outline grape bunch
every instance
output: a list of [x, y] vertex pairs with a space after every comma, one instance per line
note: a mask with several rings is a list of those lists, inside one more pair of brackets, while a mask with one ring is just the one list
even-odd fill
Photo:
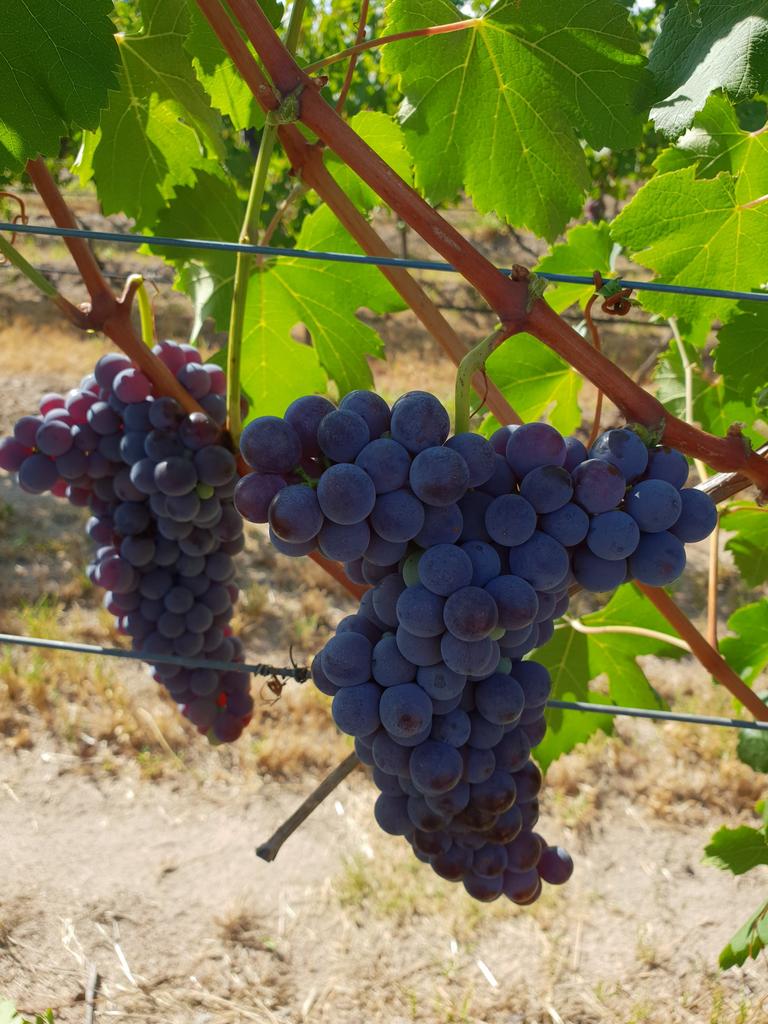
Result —
[[555, 619], [565, 613], [571, 586], [603, 593], [632, 578], [657, 586], [674, 581], [684, 569], [685, 543], [703, 539], [715, 526], [716, 512], [709, 497], [685, 486], [689, 465], [680, 453], [657, 445], [649, 449], [636, 432], [626, 428], [606, 431], [590, 449], [541, 422], [500, 428], [488, 439], [470, 432], [449, 437], [449, 415], [437, 399], [424, 391], [407, 393], [390, 408], [380, 396], [362, 390], [348, 394], [337, 407], [319, 395], [297, 399], [282, 417], [259, 417], [245, 428], [240, 452], [253, 471], [236, 486], [235, 504], [246, 519], [268, 523], [272, 543], [283, 553], [296, 557], [316, 550], [342, 564], [352, 581], [370, 584], [355, 615], [347, 617], [312, 665], [314, 682], [331, 698], [335, 724], [353, 737], [360, 760], [371, 766], [379, 790], [375, 815], [383, 830], [407, 837], [417, 855], [444, 877], [461, 881], [476, 898], [490, 901], [503, 893], [522, 905], [537, 899], [543, 881], [558, 885], [569, 878], [573, 865], [566, 851], [547, 845], [535, 831], [541, 775], [530, 755], [546, 732], [544, 713], [551, 686], [546, 668], [525, 656], [551, 639]]
[[153, 663], [152, 654], [232, 663], [243, 661], [243, 648], [229, 626], [237, 596], [233, 558], [244, 547], [242, 520], [232, 501], [238, 474], [234, 454], [220, 441], [225, 414], [225, 376], [218, 366], [201, 364], [195, 348], [166, 341], [155, 347], [155, 352], [205, 411], [187, 415], [175, 399], [155, 395], [152, 383], [124, 354], [108, 354], [68, 395], [49, 394], [40, 399], [40, 415], [24, 416], [15, 424], [13, 436], [0, 442], [0, 468], [17, 473], [19, 486], [34, 495], [48, 491], [92, 512], [85, 529], [97, 548], [86, 572], [93, 583], [105, 589], [104, 604], [132, 645], [153, 667], [153, 674], [200, 732], [216, 743], [236, 740], [249, 720], [253, 708], [247, 672]]

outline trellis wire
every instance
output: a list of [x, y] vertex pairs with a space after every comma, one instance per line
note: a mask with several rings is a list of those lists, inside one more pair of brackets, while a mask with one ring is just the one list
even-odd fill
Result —
[[[208, 668], [223, 671], [247, 672], [262, 676], [276, 675], [292, 678], [301, 683], [310, 679], [310, 669], [294, 667], [280, 668], [259, 664], [237, 663], [160, 654], [143, 654], [116, 648], [0, 633], [0, 643], [140, 661], [179, 665], [191, 668]], [[680, 722], [711, 726], [768, 731], [768, 723], [711, 716], [701, 716], [685, 713], [552, 699], [547, 702], [547, 706], [553, 709]]]
[[[278, 256], [327, 262], [333, 262], [458, 273], [458, 269], [448, 262], [298, 249], [213, 240], [178, 238], [131, 233], [107, 232], [79, 229], [19, 224], [0, 222], [0, 230], [25, 234], [81, 239], [122, 244], [149, 244], [154, 246], [235, 253], [264, 256]], [[685, 294], [694, 296], [762, 302], [768, 302], [768, 292], [746, 292], [622, 279], [616, 282], [619, 286], [661, 293]], [[591, 285], [595, 282], [592, 275], [576, 275], [536, 272], [537, 276], [551, 282]], [[497, 268], [501, 274], [511, 274], [510, 268]]]

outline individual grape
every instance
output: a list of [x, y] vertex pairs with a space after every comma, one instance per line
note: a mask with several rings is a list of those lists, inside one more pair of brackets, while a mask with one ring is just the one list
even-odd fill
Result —
[[435, 700], [443, 701], [460, 696], [466, 683], [466, 675], [455, 672], [443, 663], [437, 663], [432, 665], [420, 667], [416, 673], [416, 681], [429, 696]]
[[452, 545], [443, 544], [433, 546], [424, 552], [418, 563], [418, 573], [421, 583], [434, 594], [446, 597], [462, 587], [469, 586], [473, 573], [472, 563], [466, 552]]
[[674, 525], [670, 528], [670, 532], [679, 540], [686, 543], [691, 543], [703, 540], [714, 530], [717, 524], [717, 509], [710, 496], [703, 491], [693, 488], [684, 488], [679, 492], [681, 501], [681, 513]]
[[510, 731], [506, 732], [494, 749], [496, 764], [499, 768], [509, 772], [514, 772], [522, 769], [530, 758], [531, 746], [528, 736], [523, 728], [515, 728]]
[[564, 580], [569, 570], [569, 558], [567, 550], [549, 535], [537, 530], [530, 539], [512, 548], [509, 557], [509, 568], [511, 573], [526, 580], [536, 589], [540, 590], [559, 586]]
[[407, 800], [404, 796], [396, 797], [382, 794], [377, 797], [374, 807], [374, 816], [377, 823], [382, 830], [391, 835], [407, 835], [412, 832], [413, 826], [407, 812]]
[[220, 437], [220, 429], [216, 422], [203, 412], [193, 412], [183, 419], [178, 429], [178, 438], [186, 450], [196, 451], [208, 445], [215, 444]]
[[359, 633], [366, 637], [375, 645], [381, 637], [381, 632], [376, 626], [363, 616], [359, 614], [355, 614], [344, 617], [338, 624], [336, 628], [336, 633], [351, 632]]
[[416, 666], [403, 655], [400, 651], [395, 638], [393, 634], [387, 634], [374, 645], [372, 656], [372, 674], [375, 681], [383, 686], [389, 687], [412, 682], [416, 676]]
[[517, 801], [520, 805], [536, 798], [541, 788], [542, 782], [542, 775], [540, 769], [533, 761], [529, 761], [523, 768], [512, 774], [517, 788]]
[[686, 556], [684, 547], [680, 540], [670, 532], [642, 533], [637, 549], [629, 560], [629, 569], [633, 578], [646, 585], [660, 587], [669, 584], [681, 576], [686, 564]]
[[318, 547], [324, 556], [335, 561], [348, 561], [361, 557], [368, 547], [370, 539], [370, 529], [365, 521], [349, 526], [341, 526], [330, 521], [325, 521], [317, 536]]
[[270, 528], [269, 535], [269, 539], [271, 544], [277, 551], [290, 557], [301, 557], [310, 553], [316, 549], [316, 539], [313, 538], [306, 542], [300, 543], [291, 543], [283, 540], [276, 535]]
[[306, 484], [296, 484], [280, 489], [272, 500], [268, 512], [270, 526], [274, 534], [283, 540], [295, 544], [304, 543], [317, 536], [323, 524], [323, 515], [315, 491]]
[[115, 532], [122, 536], [136, 535], [142, 533], [150, 524], [150, 514], [145, 504], [137, 502], [123, 502], [115, 507], [113, 514], [113, 524]]
[[613, 590], [626, 580], [627, 572], [627, 561], [623, 559], [609, 561], [594, 554], [584, 545], [574, 550], [572, 558], [572, 571], [579, 585], [586, 590], [598, 593]]
[[363, 577], [363, 581], [374, 586], [393, 572], [393, 566], [380, 566], [368, 561], [364, 557], [361, 562], [361, 573]]
[[393, 738], [403, 740], [417, 735], [431, 727], [432, 707], [429, 697], [420, 687], [413, 683], [406, 683], [386, 688], [382, 693], [379, 710], [382, 725]]
[[175, 520], [181, 522], [187, 522], [191, 523], [196, 520], [200, 513], [201, 503], [195, 491], [191, 491], [183, 495], [171, 496], [163, 496], [165, 499], [164, 505], [166, 514]]
[[586, 538], [590, 523], [590, 518], [581, 507], [570, 502], [555, 511], [539, 516], [539, 529], [548, 534], [565, 547], [572, 547], [580, 543]]
[[54, 420], [50, 422], [43, 422], [37, 430], [35, 442], [35, 447], [44, 454], [55, 458], [67, 452], [72, 446], [72, 438], [70, 428], [60, 420]]
[[458, 503], [463, 519], [463, 525], [460, 540], [466, 542], [473, 540], [489, 541], [491, 539], [485, 523], [486, 513], [493, 500], [492, 496], [481, 491], [471, 491]]
[[515, 804], [516, 790], [515, 782], [512, 774], [497, 769], [490, 778], [471, 787], [471, 793], [470, 804], [482, 812], [498, 815], [510, 809]]
[[377, 495], [401, 489], [407, 483], [411, 464], [411, 457], [404, 447], [390, 438], [377, 438], [362, 447], [355, 459], [355, 465], [365, 471], [373, 482]]
[[[372, 754], [372, 748], [366, 744], [371, 737], [356, 737], [354, 743], [354, 750], [359, 760], [364, 764], [368, 766], [373, 767], [375, 763]], [[386, 794], [390, 796], [395, 794]]]
[[391, 436], [410, 452], [416, 454], [430, 447], [442, 445], [448, 437], [450, 422], [447, 412], [438, 400], [432, 395], [422, 391], [411, 391], [397, 400], [392, 409], [390, 426]]
[[148, 377], [139, 369], [130, 366], [117, 374], [113, 381], [113, 393], [124, 403], [138, 403], [148, 398], [152, 390], [152, 385]]
[[402, 541], [396, 542], [385, 540], [373, 531], [368, 530], [369, 541], [363, 553], [366, 560], [378, 566], [387, 567], [396, 565], [405, 554], [407, 550], [407, 542]]
[[493, 749], [500, 741], [504, 733], [504, 727], [497, 723], [492, 723], [482, 715], [478, 710], [470, 712], [471, 730], [469, 745], [480, 749]]
[[513, 676], [497, 673], [475, 685], [475, 700], [478, 711], [489, 721], [498, 725], [506, 725], [513, 724], [519, 719], [525, 705], [525, 694], [519, 683]]
[[240, 440], [240, 448], [242, 456], [251, 467], [263, 473], [282, 475], [291, 472], [300, 461], [302, 452], [299, 435], [290, 424], [275, 416], [261, 416], [248, 423], [242, 433]]
[[461, 456], [469, 469], [469, 487], [480, 487], [487, 483], [494, 474], [495, 466], [495, 452], [490, 442], [479, 434], [465, 432], [449, 438], [446, 442], [446, 446], [454, 450]]
[[460, 780], [454, 787], [444, 793], [427, 796], [425, 799], [428, 806], [438, 813], [445, 816], [454, 816], [466, 808], [470, 799], [470, 785]]
[[347, 464], [340, 464], [331, 467], [324, 472], [318, 484], [316, 494], [322, 512], [330, 520], [340, 525], [352, 525], [365, 519], [370, 515], [376, 502], [376, 492], [371, 478], [359, 467]]
[[188, 460], [178, 457], [170, 457], [158, 463], [155, 468], [155, 484], [162, 493], [169, 496], [185, 494], [194, 489], [197, 482], [197, 474], [193, 464]]
[[431, 637], [441, 635], [445, 628], [443, 617], [444, 599], [420, 585], [405, 588], [399, 595], [396, 606], [397, 620], [402, 625], [413, 635], [419, 637]]
[[424, 510], [424, 522], [422, 527], [413, 539], [415, 543], [424, 549], [439, 544], [452, 544], [459, 539], [463, 528], [463, 517], [458, 504], [451, 504], [446, 506], [426, 506]]
[[321, 654], [317, 654], [314, 658], [311, 665], [312, 678], [315, 685], [321, 693], [333, 697], [341, 689], [328, 678], [322, 667], [322, 661]]
[[506, 847], [508, 860], [508, 871], [515, 873], [524, 874], [534, 869], [538, 865], [543, 849], [541, 838], [535, 833], [525, 829]]
[[536, 747], [543, 739], [547, 730], [547, 724], [543, 715], [538, 720], [532, 723], [527, 723], [523, 729], [532, 747]]
[[473, 898], [483, 902], [492, 902], [500, 896], [502, 891], [502, 877], [487, 878], [479, 876], [473, 872], [469, 872], [465, 876], [463, 880], [464, 887], [469, 895]]
[[[459, 783], [463, 770], [462, 756], [456, 748], [446, 743], [430, 739], [413, 748], [409, 764], [411, 779], [416, 787], [427, 796], [439, 795], [450, 790]], [[385, 697], [392, 691], [386, 691]]]
[[336, 409], [327, 414], [319, 424], [317, 436], [319, 446], [326, 457], [337, 463], [352, 463], [370, 439], [370, 432], [366, 421], [356, 413], [345, 409]]
[[537, 868], [540, 878], [547, 883], [554, 885], [561, 885], [569, 880], [573, 872], [573, 861], [569, 854], [561, 847], [545, 846], [538, 861]]
[[563, 466], [570, 474], [578, 464], [587, 460], [588, 454], [585, 446], [579, 439], [573, 436], [566, 436], [564, 440], [566, 447], [566, 458]]
[[459, 453], [446, 446], [424, 449], [415, 456], [410, 468], [409, 481], [414, 494], [427, 505], [442, 507], [454, 504], [464, 496], [469, 485], [469, 470], [467, 464]]
[[18, 482], [22, 489], [33, 494], [39, 494], [51, 489], [56, 483], [58, 479], [58, 474], [54, 463], [46, 456], [36, 452], [23, 460], [18, 472]]
[[680, 516], [682, 507], [680, 492], [668, 482], [661, 480], [644, 480], [629, 489], [623, 506], [627, 513], [632, 517], [643, 532], [648, 533], [671, 529]]
[[497, 606], [499, 618], [499, 625], [508, 630], [525, 628], [533, 622], [538, 612], [539, 602], [535, 589], [526, 580], [514, 575], [502, 575], [490, 581], [485, 588], [494, 600]]
[[181, 636], [185, 631], [185, 627], [184, 618], [171, 612], [166, 611], [162, 613], [157, 622], [157, 631], [164, 637], [171, 639], [175, 639]]
[[37, 432], [43, 421], [42, 417], [36, 416], [23, 416], [14, 424], [13, 434], [14, 440], [31, 451], [36, 447], [36, 438]]
[[415, 828], [425, 832], [434, 832], [443, 828], [447, 822], [446, 815], [432, 807], [416, 787], [414, 787], [415, 795], [409, 795], [408, 802], [408, 815]]
[[540, 891], [541, 885], [538, 874], [534, 868], [526, 872], [516, 872], [509, 870], [504, 873], [502, 885], [504, 895], [518, 905], [526, 905], [534, 900]]
[[507, 546], [520, 545], [532, 537], [536, 528], [537, 518], [535, 509], [525, 498], [518, 495], [511, 494], [494, 498], [485, 513], [485, 526], [492, 540], [499, 544]]
[[617, 510], [598, 514], [592, 517], [586, 541], [588, 548], [598, 557], [609, 560], [624, 559], [630, 556], [636, 549], [640, 539], [640, 530], [635, 519], [623, 512]]
[[376, 499], [370, 518], [371, 525], [382, 538], [394, 542], [403, 542], [411, 540], [419, 533], [424, 523], [424, 506], [410, 490], [402, 489], [379, 495]]
[[481, 748], [470, 746], [465, 747], [462, 752], [463, 762], [463, 769], [462, 778], [465, 782], [473, 784], [481, 782], [491, 777], [496, 767], [496, 759], [491, 745]]
[[470, 585], [474, 587], [483, 587], [501, 573], [501, 562], [498, 552], [490, 545], [481, 541], [469, 541], [460, 545], [461, 549], [468, 555], [473, 567], [473, 573]]
[[136, 430], [145, 431], [148, 425], [157, 429], [165, 431], [177, 429], [184, 417], [184, 412], [177, 400], [171, 397], [163, 396], [156, 399], [149, 404], [146, 414], [147, 421], [137, 425]]
[[120, 427], [120, 417], [115, 411], [111, 409], [107, 403], [99, 401], [93, 404], [89, 409], [87, 415], [87, 424], [100, 436], [116, 433]]
[[[433, 715], [442, 715], [447, 714], [459, 707], [463, 695], [459, 694], [449, 699], [443, 700], [432, 697]], [[427, 666], [427, 668], [431, 668], [435, 666]]]
[[390, 421], [390, 409], [386, 402], [374, 392], [366, 390], [358, 390], [350, 392], [344, 396], [339, 405], [340, 410], [353, 412], [360, 416], [366, 423], [369, 430], [370, 438], [374, 439], [378, 438], [389, 429]]
[[213, 581], [221, 583], [227, 582], [234, 577], [234, 566], [231, 557], [220, 551], [215, 551], [206, 558], [205, 569], [205, 574]]
[[688, 463], [684, 455], [678, 451], [664, 446], [658, 446], [650, 450], [647, 470], [645, 474], [646, 479], [657, 479], [666, 481], [679, 490], [683, 488], [687, 480], [689, 473]]
[[599, 459], [588, 459], [575, 467], [572, 473], [574, 488], [574, 501], [587, 512], [593, 515], [612, 510], [618, 506], [625, 494], [626, 482], [620, 471], [612, 464]]
[[452, 670], [457, 673], [469, 676], [482, 672], [489, 659], [492, 649], [492, 643], [487, 637], [477, 641], [464, 641], [453, 636], [450, 632], [446, 632], [441, 638], [440, 647], [443, 662]]
[[396, 641], [401, 654], [409, 661], [418, 667], [427, 667], [439, 663], [441, 659], [440, 637], [419, 637], [409, 633], [401, 624], [396, 630]]
[[357, 633], [344, 633], [333, 636], [324, 647], [320, 664], [327, 678], [337, 686], [350, 686], [370, 681], [372, 646], [367, 638]]
[[472, 865], [472, 851], [462, 847], [454, 843], [449, 849], [432, 858], [431, 865], [434, 871], [441, 877], [450, 881], [460, 881], [469, 871]]
[[130, 360], [124, 355], [120, 353], [107, 353], [98, 360], [94, 369], [94, 373], [95, 379], [101, 389], [110, 390], [117, 375], [123, 370], [131, 368], [132, 364]]
[[240, 479], [237, 485], [234, 496], [235, 506], [243, 517], [251, 522], [257, 523], [264, 523], [268, 521], [268, 512], [270, 503], [279, 490], [287, 486], [287, 482], [282, 476], [271, 474], [250, 473]]
[[333, 698], [332, 707], [332, 715], [335, 723], [341, 731], [354, 736], [368, 736], [380, 727], [379, 706], [381, 688], [374, 683], [367, 682], [358, 685], [342, 687]]
[[284, 415], [285, 421], [292, 427], [299, 438], [304, 455], [316, 457], [320, 455], [321, 451], [317, 438], [319, 425], [324, 416], [334, 411], [334, 404], [324, 397], [319, 395], [311, 395], [298, 398], [288, 406]]
[[494, 453], [494, 466], [492, 475], [489, 478], [482, 486], [482, 491], [491, 496], [500, 496], [508, 494], [513, 491], [515, 484], [515, 478], [503, 454]]
[[467, 586], [452, 593], [445, 602], [443, 613], [445, 626], [453, 636], [465, 641], [478, 641], [489, 635], [498, 623], [498, 610], [492, 595], [480, 587]]
[[72, 419], [73, 423], [78, 424], [83, 424], [87, 422], [87, 412], [97, 399], [95, 395], [89, 392], [78, 389], [73, 389], [68, 394], [65, 402], [65, 406]]
[[31, 449], [24, 446], [13, 438], [4, 438], [0, 443], [0, 468], [10, 472], [18, 471], [26, 458], [32, 454]]
[[649, 458], [648, 450], [643, 442], [635, 432], [626, 428], [607, 430], [596, 441], [590, 450], [589, 455], [590, 459], [599, 459], [614, 465], [622, 474], [625, 480], [630, 481], [636, 480], [645, 472]]
[[506, 867], [507, 858], [504, 847], [496, 844], [486, 844], [474, 852], [472, 867], [474, 874], [483, 878], [492, 878], [501, 876]]
[[448, 744], [459, 749], [465, 744], [469, 738], [471, 730], [471, 723], [468, 714], [461, 709], [457, 708], [444, 715], [434, 715], [432, 721], [431, 738]]
[[382, 771], [402, 777], [407, 776], [409, 772], [411, 749], [394, 739], [383, 730], [374, 736], [372, 747], [372, 755], [375, 763]]
[[520, 495], [540, 514], [552, 513], [561, 508], [569, 501], [573, 493], [573, 486], [570, 474], [563, 467], [553, 466], [542, 466], [532, 470], [523, 478], [520, 484]]
[[525, 708], [543, 706], [549, 698], [551, 690], [551, 678], [549, 672], [544, 666], [537, 662], [530, 660], [523, 662], [519, 662], [514, 665], [513, 675], [521, 687], [525, 697]]
[[521, 479], [532, 470], [541, 466], [563, 466], [566, 458], [566, 446], [562, 437], [553, 427], [543, 423], [528, 423], [518, 427], [509, 435], [505, 453], [506, 459], [516, 477]]
[[233, 454], [221, 445], [210, 445], [195, 452], [193, 461], [197, 471], [199, 481], [214, 487], [224, 485], [236, 475], [236, 463]]
[[493, 843], [508, 844], [519, 834], [523, 826], [523, 816], [521, 810], [518, 806], [514, 805], [499, 814], [493, 825], [486, 829], [484, 836]]

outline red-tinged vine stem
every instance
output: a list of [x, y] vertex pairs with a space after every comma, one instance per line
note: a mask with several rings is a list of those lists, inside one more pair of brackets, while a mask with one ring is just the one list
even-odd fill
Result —
[[339, 114], [343, 112], [348, 94], [353, 82], [359, 50], [355, 48], [362, 46], [366, 27], [369, 5], [369, 0], [362, 0], [359, 17], [355, 43], [353, 47], [343, 84], [336, 102], [336, 109]]
[[[368, 255], [391, 257], [393, 253], [364, 216], [354, 205], [325, 167], [321, 148], [308, 142], [295, 125], [281, 125], [277, 133], [295, 171], [306, 186], [312, 187], [325, 202], [353, 238]], [[197, 0], [197, 4], [209, 22], [257, 100], [265, 111], [278, 109], [279, 101], [219, 0]], [[457, 366], [466, 354], [467, 347], [417, 282], [404, 269], [380, 266], [381, 272], [405, 301], [426, 329], [436, 340]], [[495, 385], [488, 382], [486, 404], [497, 419], [504, 424], [523, 422]], [[473, 379], [473, 385], [482, 395], [487, 383], [482, 373], [477, 373]]]
[[228, 0], [277, 89], [284, 95], [301, 89], [300, 119], [365, 181], [420, 236], [455, 267], [485, 299], [511, 333], [527, 331], [554, 350], [607, 395], [628, 419], [662, 429], [664, 441], [720, 470], [739, 470], [768, 492], [768, 463], [750, 451], [747, 443], [735, 432], [724, 438], [717, 438], [680, 421], [607, 359], [589, 348], [581, 337], [539, 298], [528, 310], [528, 290], [524, 282], [508, 280], [388, 166], [335, 112], [320, 95], [316, 82], [303, 72], [284, 47], [261, 9], [247, 0]]
[[434, 36], [473, 28], [480, 23], [482, 19], [474, 18], [456, 22], [423, 27], [392, 34], [360, 42], [344, 50], [340, 51], [310, 65], [306, 65], [304, 69], [306, 73], [313, 74], [332, 64], [350, 57], [354, 57], [367, 50], [383, 46], [387, 44], [414, 38]]
[[[157, 388], [159, 393], [175, 398], [187, 413], [205, 411], [179, 383], [174, 375], [138, 336], [131, 321], [132, 302], [140, 281], [130, 281], [121, 297], [117, 298], [104, 277], [87, 243], [81, 238], [64, 238], [65, 243], [79, 270], [91, 300], [86, 316], [85, 328], [103, 332], [133, 361], [137, 364]], [[41, 157], [27, 162], [26, 170], [56, 225], [62, 227], [75, 229], [79, 226]]]
[[[585, 320], [592, 339], [593, 348], [598, 352], [602, 352], [601, 340], [599, 331], [591, 315], [592, 307], [599, 297], [596, 291], [588, 301], [584, 312]], [[603, 402], [603, 392], [598, 389], [592, 427], [587, 444], [588, 450], [594, 444], [600, 432]]]
[[753, 714], [758, 721], [768, 721], [768, 708], [760, 699], [741, 679], [664, 590], [635, 582], [635, 587], [649, 599], [680, 636], [687, 642], [692, 652], [713, 678], [731, 692], [736, 699]]

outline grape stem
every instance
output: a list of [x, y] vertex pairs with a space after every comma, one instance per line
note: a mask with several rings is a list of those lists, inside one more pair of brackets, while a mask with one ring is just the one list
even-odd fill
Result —
[[[227, 426], [234, 445], [238, 445], [242, 427], [240, 403], [241, 399], [241, 365], [245, 312], [247, 303], [250, 274], [253, 267], [253, 257], [245, 253], [237, 253], [228, 337], [226, 373], [227, 379]], [[262, 207], [267, 181], [269, 166], [277, 136], [277, 126], [268, 120], [262, 130], [259, 148], [254, 167], [244, 219], [239, 239], [242, 244], [258, 244]], [[294, 0], [286, 35], [286, 49], [292, 54], [297, 46], [307, 0]]]
[[470, 407], [473, 379], [478, 372], [483, 373], [486, 361], [495, 349], [508, 337], [509, 333], [503, 326], [499, 326], [490, 334], [469, 351], [460, 362], [456, 373], [455, 396], [455, 433], [460, 434], [468, 431], [470, 426]]
[[[370, 255], [393, 256], [392, 252], [362, 213], [358, 210], [325, 167], [321, 147], [309, 143], [295, 125], [280, 126], [278, 133], [281, 142], [291, 162], [293, 173], [300, 175], [305, 188], [314, 188], [364, 252]], [[198, 6], [214, 30], [256, 99], [265, 111], [277, 109], [279, 101], [244, 41], [219, 0], [197, 0]], [[457, 366], [466, 353], [466, 346], [414, 278], [402, 269], [382, 267], [380, 271], [400, 295], [423, 325]], [[522, 423], [521, 419], [494, 384], [488, 382], [486, 405], [501, 423]], [[310, 86], [302, 95], [302, 109], [307, 100], [307, 94], [317, 88], [317, 83], [310, 79]], [[480, 391], [485, 384], [479, 374], [474, 385]]]
[[332, 64], [350, 57], [354, 58], [364, 51], [391, 43], [414, 38], [422, 38], [460, 31], [476, 27], [483, 19], [473, 18], [452, 23], [442, 24], [409, 30], [380, 37], [362, 42], [358, 41], [354, 45], [320, 60], [310, 65], [306, 65], [304, 69], [307, 74], [313, 74]]
[[768, 722], [768, 708], [758, 696], [748, 687], [700, 632], [664, 589], [649, 586], [635, 581], [634, 586], [649, 599], [680, 636], [687, 642], [693, 654], [714, 679], [731, 692], [735, 699], [750, 711], [758, 721]]
[[66, 318], [76, 326], [82, 329], [87, 328], [87, 315], [63, 296], [48, 279], [26, 260], [6, 238], [0, 234], [0, 254], [10, 263], [14, 266], [36, 287], [59, 308]]
[[281, 848], [286, 841], [355, 768], [361, 763], [356, 754], [352, 753], [327, 775], [312, 792], [273, 834], [268, 840], [257, 847], [256, 852], [257, 856], [268, 862], [274, 861]]
[[[66, 237], [65, 242], [77, 266], [90, 297], [90, 307], [85, 315], [84, 329], [101, 331], [115, 343], [119, 349], [138, 365], [155, 386], [159, 394], [175, 398], [187, 413], [204, 411], [160, 359], [138, 336], [131, 321], [131, 310], [138, 283], [129, 279], [122, 295], [116, 297], [103, 275], [93, 254], [84, 239]], [[27, 162], [26, 170], [56, 225], [60, 227], [77, 228], [78, 224], [57, 186], [43, 159], [39, 157]]]
[[[652, 428], [663, 427], [663, 441], [719, 470], [739, 470], [768, 492], [768, 462], [753, 453], [745, 439], [734, 431], [724, 438], [715, 437], [672, 416], [656, 398], [646, 392], [602, 354], [594, 351], [583, 338], [539, 297], [528, 309], [529, 293], [525, 281], [506, 278], [362, 140], [322, 97], [317, 82], [304, 72], [286, 50], [260, 7], [245, 0], [229, 0], [229, 6], [242, 26], [277, 90], [286, 95], [304, 84], [300, 114], [301, 121], [369, 185], [392, 210], [450, 263], [474, 286], [512, 333], [527, 331], [559, 354], [610, 398], [626, 418]], [[198, 0], [198, 4], [215, 9], [212, 25], [227, 16], [216, 0]], [[267, 99], [264, 89], [257, 86], [254, 95], [264, 104]], [[287, 149], [291, 140], [284, 139]]]
[[137, 274], [129, 277], [128, 282], [137, 281], [135, 295], [139, 311], [142, 341], [150, 348], [155, 344], [155, 328], [154, 313], [143, 275]]

